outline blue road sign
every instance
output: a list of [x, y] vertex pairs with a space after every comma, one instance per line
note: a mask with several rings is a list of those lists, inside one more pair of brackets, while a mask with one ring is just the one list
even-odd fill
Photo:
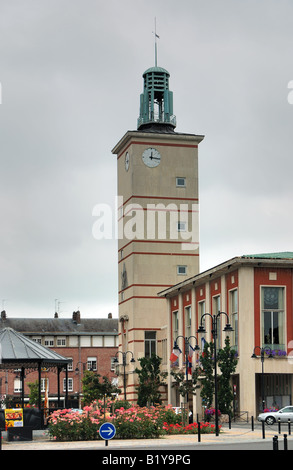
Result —
[[107, 440], [111, 439], [115, 436], [116, 432], [116, 428], [115, 427], [112, 423], [108, 422], [105, 422], [100, 426], [99, 431], [100, 437], [105, 440]]

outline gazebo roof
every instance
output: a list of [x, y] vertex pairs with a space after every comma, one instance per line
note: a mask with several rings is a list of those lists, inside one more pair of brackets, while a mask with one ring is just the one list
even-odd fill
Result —
[[66, 365], [71, 362], [71, 359], [66, 358], [52, 350], [30, 339], [9, 327], [0, 330], [0, 369], [14, 368], [22, 366], [27, 367], [35, 367], [38, 365], [42, 365], [45, 367]]

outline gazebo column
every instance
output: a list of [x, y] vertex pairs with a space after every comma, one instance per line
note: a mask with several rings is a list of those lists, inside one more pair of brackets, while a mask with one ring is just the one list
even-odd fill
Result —
[[38, 366], [38, 405], [40, 411], [41, 409], [41, 363], [39, 363]]
[[57, 372], [57, 382], [58, 398], [58, 408], [62, 407], [61, 406], [60, 395], [60, 375], [62, 368], [59, 366], [58, 365]]
[[65, 408], [68, 408], [68, 364], [66, 364], [65, 369], [66, 383], [65, 400]]
[[21, 397], [22, 408], [24, 408], [24, 383], [25, 371], [24, 367], [21, 367], [21, 395], [22, 399]]

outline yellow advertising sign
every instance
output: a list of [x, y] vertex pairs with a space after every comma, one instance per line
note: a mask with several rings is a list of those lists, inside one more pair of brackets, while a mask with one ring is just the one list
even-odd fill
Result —
[[6, 409], [4, 410], [5, 414], [5, 422], [6, 428], [11, 427], [23, 427], [23, 409], [21, 408], [18, 408], [14, 409]]

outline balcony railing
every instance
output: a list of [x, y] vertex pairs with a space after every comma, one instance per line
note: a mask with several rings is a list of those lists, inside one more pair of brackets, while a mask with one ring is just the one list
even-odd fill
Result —
[[153, 116], [145, 118], [141, 117], [138, 118], [137, 124], [138, 128], [142, 125], [145, 124], [155, 123], [164, 124], [169, 124], [175, 127], [176, 127], [176, 116], [174, 115], [169, 116], [163, 115], [165, 116]]

